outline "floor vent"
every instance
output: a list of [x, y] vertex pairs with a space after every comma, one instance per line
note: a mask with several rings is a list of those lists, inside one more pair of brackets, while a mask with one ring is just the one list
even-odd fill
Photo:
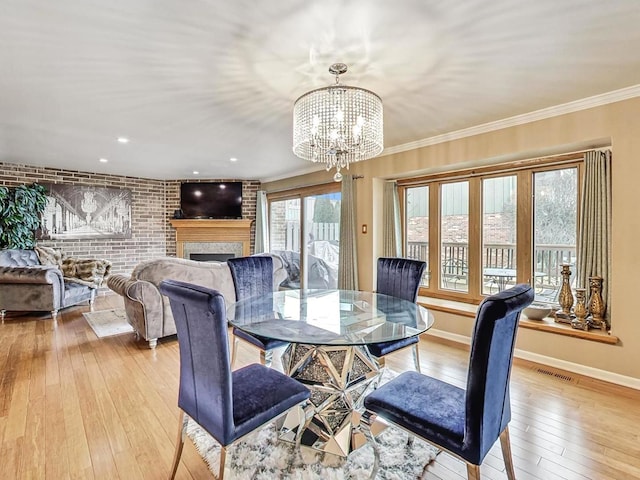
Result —
[[564, 374], [562, 374], [552, 371], [539, 368], [536, 371], [541, 374], [549, 376], [568, 382], [572, 382], [574, 380], [571, 376]]

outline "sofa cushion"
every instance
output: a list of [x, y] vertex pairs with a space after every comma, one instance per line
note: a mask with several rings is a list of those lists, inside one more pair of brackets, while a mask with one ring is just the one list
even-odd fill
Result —
[[34, 250], [17, 249], [5, 249], [0, 251], [0, 266], [17, 267], [37, 266], [41, 264], [38, 257]]
[[63, 306], [75, 305], [76, 304], [84, 301], [91, 300], [92, 296], [91, 289], [90, 287], [73, 281], [65, 279], [64, 288], [64, 293]]
[[35, 251], [39, 259], [40, 264], [45, 265], [50, 265], [57, 266], [59, 269], [62, 265], [62, 261], [63, 255], [61, 251], [48, 247], [44, 247], [36, 246]]

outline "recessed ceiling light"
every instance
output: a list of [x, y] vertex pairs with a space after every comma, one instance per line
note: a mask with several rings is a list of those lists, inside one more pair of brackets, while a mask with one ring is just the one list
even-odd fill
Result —
[[117, 140], [119, 143], [124, 144], [125, 144], [129, 143], [129, 139], [125, 137], [118, 137]]
[[232, 162], [236, 162], [238, 159], [234, 157], [231, 157], [230, 160]]
[[194, 175], [198, 175], [199, 173], [199, 171], [194, 170], [193, 173]]
[[108, 161], [109, 160], [105, 158], [101, 158], [100, 157], [99, 162], [103, 163], [107, 163]]

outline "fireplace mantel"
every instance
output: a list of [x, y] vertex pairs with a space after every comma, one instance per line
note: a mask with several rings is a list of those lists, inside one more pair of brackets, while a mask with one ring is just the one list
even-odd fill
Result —
[[250, 255], [251, 226], [252, 220], [248, 219], [228, 220], [192, 219], [171, 219], [170, 223], [176, 230], [176, 253], [179, 258], [184, 258], [184, 249], [185, 243], [192, 242], [238, 242], [242, 244], [242, 255], [246, 256]]

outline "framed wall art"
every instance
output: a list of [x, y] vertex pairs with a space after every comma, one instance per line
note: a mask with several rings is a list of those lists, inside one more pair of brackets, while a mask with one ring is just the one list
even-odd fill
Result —
[[43, 184], [47, 189], [48, 202], [42, 217], [42, 225], [37, 237], [44, 240], [84, 239], [131, 238], [131, 191], [127, 189], [93, 186], [60, 184]]

